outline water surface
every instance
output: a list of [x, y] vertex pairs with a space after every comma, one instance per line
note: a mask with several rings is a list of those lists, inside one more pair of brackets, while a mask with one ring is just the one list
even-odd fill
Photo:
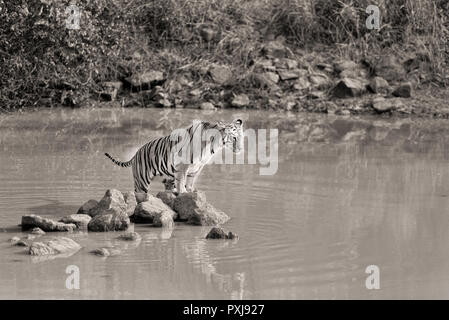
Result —
[[[100, 199], [109, 187], [125, 191], [134, 189], [130, 168], [118, 168], [103, 156], [105, 151], [125, 161], [143, 144], [151, 138], [170, 133], [171, 129], [189, 125], [193, 119], [230, 120], [235, 116], [229, 111], [207, 113], [189, 110], [121, 109], [66, 110], [57, 109], [0, 116], [0, 299], [70, 299], [75, 298], [128, 299], [254, 299], [449, 298], [449, 165], [448, 120], [383, 120], [372, 118], [359, 119], [307, 114], [270, 113], [253, 111], [241, 114], [248, 128], [279, 128], [279, 166], [274, 176], [259, 176], [259, 165], [211, 165], [206, 167], [198, 182], [198, 189], [205, 191], [209, 202], [229, 214], [232, 220], [224, 226], [239, 235], [238, 241], [213, 241], [203, 239], [210, 228], [178, 225], [172, 230], [153, 228], [145, 224], [132, 227], [144, 237], [138, 245], [117, 240], [119, 233], [89, 233], [57, 234], [71, 237], [82, 245], [84, 249], [69, 257], [48, 260], [30, 257], [24, 248], [12, 246], [7, 242], [10, 237], [24, 235], [17, 226], [22, 215], [32, 213], [57, 217], [75, 213], [80, 205], [90, 198]], [[367, 265], [377, 265], [381, 271], [380, 290], [367, 290], [365, 285]], [[80, 290], [68, 290], [65, 286], [67, 265], [80, 267]], [[102, 246], [117, 246], [123, 251], [120, 255], [103, 259], [88, 252]], [[162, 184], [156, 181], [152, 186], [152, 194], [163, 189]]]

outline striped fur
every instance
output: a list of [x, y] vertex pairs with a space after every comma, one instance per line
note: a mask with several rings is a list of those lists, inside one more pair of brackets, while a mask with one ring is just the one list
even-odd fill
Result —
[[204, 166], [212, 157], [214, 153], [219, 151], [224, 146], [231, 148], [235, 153], [240, 152], [243, 147], [243, 130], [242, 121], [238, 119], [230, 123], [217, 122], [212, 124], [212, 123], [201, 121], [194, 121], [192, 125], [187, 128], [174, 130], [170, 135], [152, 140], [140, 148], [136, 153], [132, 159], [126, 162], [122, 162], [115, 159], [107, 153], [104, 154], [117, 165], [123, 167], [127, 167], [132, 166], [134, 181], [135, 192], [148, 192], [150, 183], [155, 176], [164, 176], [175, 181], [176, 189], [180, 193], [193, 191], [195, 182]]

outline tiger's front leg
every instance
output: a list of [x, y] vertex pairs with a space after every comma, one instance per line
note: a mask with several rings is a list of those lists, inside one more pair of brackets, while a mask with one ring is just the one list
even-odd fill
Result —
[[187, 192], [194, 192], [196, 191], [194, 187], [196, 181], [201, 172], [201, 171], [204, 166], [205, 165], [202, 165], [193, 172], [188, 172], [187, 175], [186, 182], [186, 186]]
[[174, 174], [175, 179], [175, 183], [178, 194], [185, 193], [186, 191], [186, 184], [187, 166], [185, 165], [180, 165], [177, 169], [176, 167], [176, 171]]

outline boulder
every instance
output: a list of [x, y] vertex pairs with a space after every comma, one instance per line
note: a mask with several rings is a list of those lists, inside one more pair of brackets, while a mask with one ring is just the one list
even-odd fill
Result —
[[236, 108], [240, 108], [247, 107], [250, 103], [249, 97], [245, 94], [239, 94], [234, 97], [231, 103], [232, 106]]
[[390, 89], [391, 89], [389, 84], [386, 80], [381, 77], [373, 77], [370, 81], [368, 85], [368, 89], [373, 93], [380, 93], [385, 94], [389, 93]]
[[134, 191], [130, 191], [123, 193], [124, 200], [126, 204], [127, 209], [126, 210], [128, 216], [132, 215], [134, 211], [137, 204], [136, 195]]
[[34, 256], [49, 255], [62, 254], [69, 253], [73, 252], [74, 253], [81, 249], [81, 246], [73, 240], [69, 238], [63, 237], [58, 237], [51, 239], [44, 242], [33, 242], [29, 249], [29, 254]]
[[187, 221], [188, 224], [199, 225], [215, 225], [227, 222], [230, 218], [223, 212], [213, 207], [213, 206], [206, 202], [206, 198], [204, 193], [200, 191], [197, 192], [185, 193], [180, 194], [174, 201], [173, 208], [178, 214], [178, 219], [182, 221]]
[[218, 84], [224, 84], [229, 81], [232, 77], [232, 72], [230, 68], [226, 66], [216, 65], [215, 65], [210, 68], [208, 72], [214, 82]]
[[388, 81], [396, 81], [404, 79], [406, 75], [406, 72], [404, 68], [397, 57], [393, 55], [389, 55], [385, 56], [382, 56], [378, 62], [375, 67], [375, 74], [383, 78]]
[[396, 97], [409, 98], [412, 96], [412, 92], [413, 90], [412, 85], [410, 82], [406, 82], [401, 84], [391, 93]]
[[165, 213], [172, 216], [173, 219], [178, 215], [171, 208], [160, 199], [149, 194], [148, 195], [148, 201], [142, 202], [137, 205], [133, 214], [130, 218], [131, 222], [136, 223], [153, 223], [154, 218], [158, 215]]
[[141, 240], [141, 236], [136, 232], [128, 232], [124, 234], [119, 236], [118, 239], [128, 241], [139, 241]]
[[90, 216], [93, 217], [100, 215], [113, 214], [126, 213], [127, 209], [127, 205], [124, 198], [123, 194], [119, 190], [113, 189], [108, 189], [105, 194], [101, 201], [99, 202], [97, 207], [90, 212]]
[[364, 84], [360, 81], [361, 80], [355, 79], [345, 78], [338, 82], [338, 84], [333, 88], [332, 92], [334, 97], [337, 98], [343, 99], [344, 98], [356, 97], [362, 94], [365, 88]]
[[46, 232], [59, 231], [72, 231], [77, 228], [75, 224], [69, 223], [57, 222], [51, 219], [45, 218], [33, 214], [29, 215], [22, 216], [22, 221], [21, 223], [22, 229], [26, 230], [37, 227], [41, 229]]
[[91, 231], [103, 232], [108, 231], [121, 231], [125, 230], [129, 227], [130, 223], [130, 219], [126, 213], [127, 212], [118, 212], [120, 213], [115, 213], [96, 215], [88, 224], [88, 230]]
[[218, 225], [226, 223], [230, 218], [230, 217], [226, 215], [223, 211], [217, 209], [208, 203], [203, 207], [194, 211], [187, 221], [187, 224], [206, 226]]
[[203, 110], [215, 110], [215, 106], [211, 103], [209, 102], [203, 102], [202, 104], [201, 102], [200, 109]]
[[149, 90], [151, 87], [162, 84], [165, 80], [162, 72], [158, 71], [144, 71], [146, 72], [136, 73], [124, 79], [131, 87], [133, 89], [138, 91], [143, 90]]
[[174, 193], [170, 191], [165, 191], [157, 193], [156, 197], [160, 199], [168, 206], [173, 209], [174, 201], [176, 197]]
[[88, 224], [92, 218], [88, 215], [84, 214], [74, 214], [67, 216], [60, 219], [59, 222], [62, 222], [68, 224], [75, 224], [77, 228], [82, 228], [87, 227]]
[[89, 200], [80, 207], [77, 213], [78, 214], [86, 214], [91, 216], [91, 212], [92, 213], [94, 209], [96, 209], [98, 205], [98, 201], [94, 200]]
[[28, 242], [27, 244], [24, 240], [19, 240], [18, 242], [14, 243], [15, 246], [19, 246], [26, 247], [28, 246]]
[[206, 239], [235, 239], [239, 237], [235, 234], [231, 232], [226, 233], [222, 228], [218, 227], [213, 227], [209, 232], [206, 237]]
[[381, 97], [379, 98], [373, 99], [372, 103], [373, 109], [379, 113], [381, 113], [393, 111], [399, 109], [403, 107], [403, 104], [400, 98], [390, 99], [386, 99]]
[[102, 248], [96, 249], [91, 251], [90, 253], [91, 253], [98, 256], [105, 257], [114, 256], [119, 254], [122, 252], [118, 249], [114, 248], [108, 248], [104, 247]]
[[262, 53], [267, 56], [275, 58], [281, 58], [285, 57], [288, 53], [288, 51], [286, 47], [282, 41], [276, 40], [272, 40], [265, 44], [262, 49]]
[[357, 63], [353, 61], [349, 60], [338, 60], [334, 65], [334, 70], [338, 73], [340, 73], [346, 70], [353, 70], [358, 68], [359, 67]]
[[297, 70], [278, 70], [278, 74], [280, 78], [281, 81], [293, 80], [298, 79], [301, 75], [300, 71], [296, 69]]
[[174, 227], [174, 221], [173, 216], [172, 214], [165, 211], [164, 211], [155, 215], [154, 219], [153, 220], [153, 227], [157, 227], [170, 228]]
[[46, 234], [45, 231], [44, 231], [38, 227], [36, 227], [31, 230], [31, 234], [36, 235], [42, 235]]

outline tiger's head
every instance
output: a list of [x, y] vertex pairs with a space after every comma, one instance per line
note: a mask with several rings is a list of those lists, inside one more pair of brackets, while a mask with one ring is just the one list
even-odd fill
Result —
[[244, 147], [243, 121], [241, 119], [237, 119], [230, 123], [221, 123], [220, 128], [221, 126], [222, 139], [224, 147], [228, 147], [228, 148], [233, 150], [234, 153], [238, 153], [242, 151]]

